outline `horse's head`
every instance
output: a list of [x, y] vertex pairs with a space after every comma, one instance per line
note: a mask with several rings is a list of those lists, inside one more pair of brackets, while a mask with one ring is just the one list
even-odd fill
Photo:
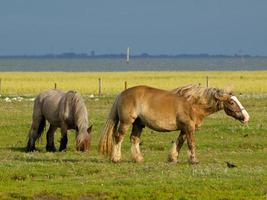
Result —
[[90, 149], [91, 142], [91, 138], [92, 124], [86, 131], [82, 132], [81, 133], [78, 129], [78, 135], [76, 141], [76, 147], [77, 151], [86, 151]]
[[230, 93], [221, 93], [221, 92], [216, 94], [215, 98], [219, 100], [223, 104], [223, 108], [226, 114], [238, 120], [243, 123], [248, 123], [250, 117], [249, 116], [249, 115], [236, 96], [234, 96]]

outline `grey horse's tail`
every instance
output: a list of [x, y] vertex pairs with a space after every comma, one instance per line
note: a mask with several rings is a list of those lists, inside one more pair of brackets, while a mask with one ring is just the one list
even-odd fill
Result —
[[44, 130], [46, 123], [46, 121], [44, 117], [42, 117], [42, 118], [39, 125], [37, 133], [38, 135], [38, 139], [40, 137]]
[[100, 141], [99, 140], [98, 150], [100, 154], [109, 155], [111, 155], [112, 149], [113, 139], [113, 135], [115, 135], [117, 130], [117, 127], [119, 120], [117, 107], [118, 97], [117, 97], [112, 107], [107, 120], [104, 128], [101, 134]]
[[[35, 149], [35, 141], [40, 138], [40, 137], [44, 130], [46, 123], [46, 121], [44, 117], [41, 118], [43, 119], [41, 119], [37, 130], [34, 135], [32, 132], [32, 126], [31, 128], [28, 135], [28, 141], [26, 149], [27, 153], [29, 151], [34, 151]], [[33, 127], [33, 124], [32, 125]]]
[[46, 121], [45, 117], [41, 115], [41, 111], [37, 109], [40, 109], [39, 100], [39, 96], [37, 96], [34, 103], [33, 115], [32, 120], [32, 124], [28, 134], [28, 141], [26, 149], [26, 151], [34, 151], [35, 149], [35, 143], [37, 139], [39, 139], [45, 128], [46, 122]]

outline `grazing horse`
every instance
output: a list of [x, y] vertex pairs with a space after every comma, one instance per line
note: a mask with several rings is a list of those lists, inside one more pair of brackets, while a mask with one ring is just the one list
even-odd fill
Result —
[[196, 128], [200, 126], [204, 118], [209, 115], [223, 109], [227, 114], [240, 121], [246, 123], [250, 120], [247, 112], [235, 96], [221, 89], [213, 88], [205, 88], [194, 85], [189, 85], [169, 91], [163, 90], [145, 86], [138, 86], [130, 88], [120, 93], [117, 97], [112, 107], [101, 136], [99, 144], [99, 152], [110, 156], [112, 161], [117, 162], [121, 159], [121, 145], [125, 134], [128, 128], [132, 125], [132, 129], [130, 138], [131, 142], [131, 151], [132, 159], [136, 162], [141, 162], [143, 159], [139, 146], [142, 129], [146, 126], [154, 130], [161, 132], [166, 132], [180, 130], [180, 134], [176, 141], [173, 145], [167, 159], [172, 162], [177, 162], [179, 152], [185, 140], [187, 140], [188, 150], [188, 159], [191, 164], [198, 163], [195, 153], [195, 148], [194, 133]]
[[76, 149], [79, 151], [86, 151], [90, 147], [91, 139], [91, 132], [92, 126], [88, 127], [88, 115], [86, 107], [82, 98], [79, 94], [73, 91], [69, 91], [65, 93], [59, 90], [54, 89], [46, 92], [41, 93], [35, 98], [32, 119], [32, 124], [29, 133], [29, 137], [27, 146], [26, 151], [35, 151], [35, 144], [36, 140], [40, 137], [44, 129], [46, 120], [50, 123], [49, 129], [48, 129], [46, 137], [47, 141], [46, 150], [52, 152], [56, 151], [54, 140], [54, 134], [57, 128], [61, 128], [61, 138], [59, 151], [65, 150], [67, 145], [68, 139], [67, 134], [67, 130], [72, 129], [76, 129]]

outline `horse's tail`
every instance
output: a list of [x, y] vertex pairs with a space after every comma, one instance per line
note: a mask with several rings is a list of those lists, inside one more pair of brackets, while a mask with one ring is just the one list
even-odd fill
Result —
[[26, 149], [26, 151], [31, 151], [35, 150], [35, 141], [40, 138], [40, 137], [44, 130], [46, 123], [45, 117], [41, 115], [40, 104], [39, 100], [40, 98], [41, 97], [37, 96], [34, 102], [33, 114], [32, 119], [32, 124], [28, 134], [28, 143]]
[[38, 95], [35, 100], [34, 102], [33, 115], [33, 120], [32, 118], [33, 122], [31, 123], [38, 125], [39, 122], [39, 126], [35, 128], [38, 130], [37, 131], [37, 135], [34, 137], [40, 138], [40, 137], [44, 130], [46, 123], [45, 117], [42, 114], [41, 108], [41, 104], [40, 95]]
[[42, 118], [39, 125], [37, 133], [38, 135], [38, 139], [40, 137], [44, 130], [46, 123], [46, 121], [44, 117], [42, 117]]
[[41, 136], [44, 130], [46, 123], [46, 121], [44, 117], [42, 117], [39, 123], [39, 126], [37, 127], [37, 131], [33, 132], [33, 127], [34, 127], [36, 122], [33, 120], [31, 127], [28, 134], [28, 141], [26, 149], [26, 151], [34, 151], [35, 149], [35, 141], [39, 139]]
[[98, 150], [100, 154], [109, 155], [111, 155], [112, 150], [113, 138], [112, 136], [116, 133], [119, 120], [117, 107], [118, 97], [117, 97], [112, 107], [107, 120], [104, 128], [101, 134], [100, 141], [99, 140]]
[[30, 131], [29, 129], [29, 133], [28, 135], [29, 139], [34, 138], [39, 139], [41, 136], [44, 130], [46, 123], [46, 121], [44, 117], [43, 116], [39, 122], [39, 126], [37, 128], [37, 133], [36, 131], [34, 135], [32, 131], [32, 130], [35, 125], [34, 123], [37, 123], [33, 120], [31, 127]]

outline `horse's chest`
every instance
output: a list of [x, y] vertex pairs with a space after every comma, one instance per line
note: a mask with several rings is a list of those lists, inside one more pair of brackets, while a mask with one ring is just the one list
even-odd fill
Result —
[[75, 124], [74, 119], [72, 116], [65, 116], [64, 119], [64, 123], [67, 124], [68, 128], [70, 129], [74, 129], [75, 128]]

